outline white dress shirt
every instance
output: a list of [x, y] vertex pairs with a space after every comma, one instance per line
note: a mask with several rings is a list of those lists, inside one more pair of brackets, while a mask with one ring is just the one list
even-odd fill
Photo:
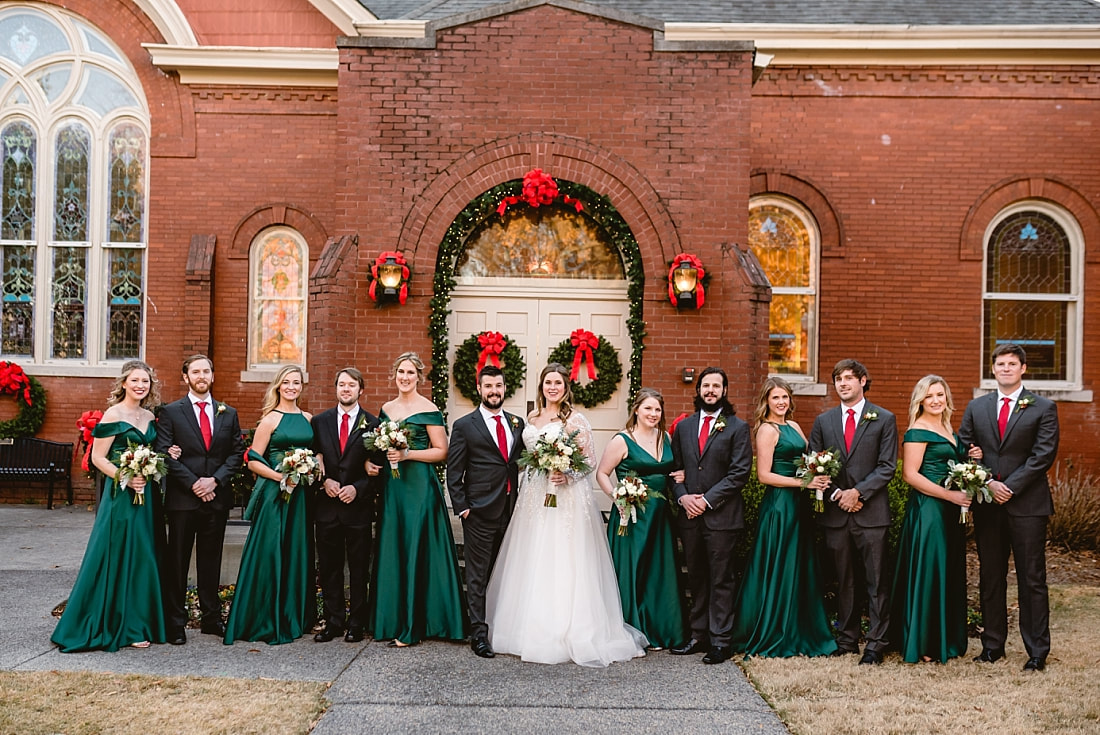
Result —
[[[213, 421], [215, 413], [215, 401], [209, 393], [205, 398], [200, 397], [189, 391], [188, 396], [192, 404], [196, 419], [201, 427], [201, 420], [199, 416], [200, 410], [204, 410], [207, 416], [212, 432], [213, 430]], [[204, 409], [199, 408], [198, 403], [206, 401]]]
[[494, 413], [488, 409], [482, 404], [479, 408], [480, 413], [495, 443], [497, 439], [497, 425], [496, 416], [500, 416], [502, 425], [504, 426], [508, 452], [510, 457], [514, 441], [512, 427], [507, 416], [502, 409]]

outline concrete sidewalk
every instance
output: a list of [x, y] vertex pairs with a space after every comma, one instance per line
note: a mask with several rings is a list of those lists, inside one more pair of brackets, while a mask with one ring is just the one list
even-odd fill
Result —
[[13, 671], [80, 670], [146, 674], [285, 679], [330, 682], [330, 707], [313, 732], [325, 735], [378, 732], [532, 732], [577, 733], [678, 731], [782, 734], [788, 732], [732, 662], [717, 666], [702, 666], [699, 656], [675, 657], [661, 651], [605, 669], [527, 664], [507, 655], [488, 661], [475, 657], [466, 645], [432, 641], [401, 651], [372, 642], [315, 644], [309, 636], [282, 647], [240, 642], [226, 647], [217, 638], [189, 630], [186, 646], [155, 645], [146, 650], [126, 649], [113, 653], [60, 654], [48, 641], [56, 622], [50, 611], [67, 596], [78, 570], [94, 516], [83, 507], [0, 506], [0, 668]]

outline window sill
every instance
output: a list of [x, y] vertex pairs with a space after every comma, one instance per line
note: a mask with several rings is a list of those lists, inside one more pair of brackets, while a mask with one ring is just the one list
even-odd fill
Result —
[[828, 392], [828, 387], [826, 384], [792, 380], [781, 376], [772, 376], [785, 379], [790, 385], [794, 395], [815, 396], [825, 396]]
[[[18, 363], [27, 374], [37, 377], [73, 377], [96, 378], [115, 378], [119, 376], [123, 361], [119, 363], [93, 366], [84, 364], [40, 364]], [[4, 358], [10, 361], [18, 362], [9, 358]]]
[[[1093, 403], [1093, 391], [1070, 388], [1054, 388], [1032, 387], [1025, 384], [1025, 389], [1056, 402], [1079, 403]], [[973, 399], [995, 391], [997, 387], [987, 387], [983, 385], [973, 390]]]
[[[241, 371], [240, 376], [240, 382], [245, 383], [270, 383], [275, 377], [281, 367], [273, 369], [256, 369]], [[309, 374], [303, 371], [303, 383], [309, 383]]]

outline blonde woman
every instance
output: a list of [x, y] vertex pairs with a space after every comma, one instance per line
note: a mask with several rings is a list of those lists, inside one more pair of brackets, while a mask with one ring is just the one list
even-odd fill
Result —
[[124, 646], [147, 648], [151, 642], [164, 643], [165, 634], [158, 559], [163, 543], [164, 528], [161, 523], [159, 490], [142, 476], [130, 479], [125, 488], [119, 486], [117, 460], [130, 443], [152, 445], [157, 433], [152, 408], [161, 404], [154, 370], [143, 362], [135, 360], [124, 363], [120, 376], [114, 382], [103, 417], [93, 430], [92, 463], [106, 478], [102, 498], [82, 564], [63, 615], [50, 639], [64, 652], [95, 650], [115, 651]]
[[234, 640], [261, 641], [271, 644], [289, 643], [312, 629], [316, 606], [311, 577], [312, 565], [309, 556], [306, 487], [294, 487], [288, 500], [283, 499], [279, 486], [284, 475], [277, 469], [285, 454], [296, 448], [311, 448], [313, 443], [311, 416], [300, 409], [299, 401], [303, 388], [303, 370], [294, 364], [280, 369], [265, 392], [261, 415], [248, 456], [248, 467], [257, 477], [245, 516], [253, 522], [243, 547], [235, 594], [226, 627], [225, 644], [232, 644]]

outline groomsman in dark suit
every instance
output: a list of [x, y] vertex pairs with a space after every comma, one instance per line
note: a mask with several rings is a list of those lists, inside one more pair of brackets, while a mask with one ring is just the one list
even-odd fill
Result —
[[727, 399], [728, 379], [721, 367], [706, 367], [696, 382], [695, 412], [678, 423], [672, 441], [675, 467], [683, 469], [683, 480], [674, 484], [675, 501], [683, 508], [675, 519], [685, 554], [691, 598], [690, 621], [691, 637], [684, 645], [670, 649], [671, 654], [684, 655], [705, 651], [704, 664], [717, 664], [728, 660], [732, 654], [730, 636], [733, 624], [736, 583], [735, 554], [744, 526], [742, 490], [749, 478], [752, 465], [751, 437], [748, 425], [738, 417]]
[[[368, 580], [369, 574], [377, 474], [382, 460], [379, 456], [371, 457], [363, 443], [363, 434], [379, 426], [379, 419], [359, 407], [359, 399], [364, 388], [363, 376], [358, 369], [347, 367], [338, 372], [335, 381], [337, 405], [312, 417], [314, 449], [323, 459], [325, 474], [315, 499], [314, 516], [315, 543], [324, 604], [325, 628], [314, 636], [316, 642], [327, 642], [340, 635], [348, 642], [362, 642], [368, 621]], [[346, 560], [349, 583], [349, 610], [345, 620], [344, 574]]]
[[1047, 474], [1056, 457], [1059, 441], [1059, 427], [1056, 404], [1023, 388], [1022, 379], [1026, 369], [1026, 352], [1016, 344], [1002, 344], [992, 352], [992, 370], [999, 389], [968, 403], [958, 434], [964, 445], [981, 447], [982, 463], [992, 470], [995, 479], [989, 483], [995, 503], [973, 503], [974, 528], [980, 564], [980, 594], [984, 628], [982, 634], [983, 651], [974, 661], [992, 663], [1004, 656], [1007, 633], [1006, 605], [1008, 557], [1011, 550], [1018, 579], [1019, 627], [1029, 658], [1023, 670], [1043, 670], [1050, 648], [1049, 607], [1045, 557], [1046, 527], [1054, 509]]
[[825, 544], [832, 560], [838, 586], [838, 649], [835, 655], [859, 652], [861, 612], [855, 605], [857, 579], [860, 571], [865, 582], [870, 625], [865, 650], [859, 664], [880, 664], [887, 646], [888, 616], [888, 591], [885, 578], [886, 536], [890, 521], [888, 486], [895, 473], [898, 445], [896, 420], [892, 413], [868, 401], [864, 394], [870, 388], [871, 380], [864, 365], [855, 360], [847, 359], [837, 363], [832, 372], [834, 387], [842, 403], [818, 416], [813, 425], [809, 441], [810, 451], [836, 449], [840, 452], [842, 468], [833, 482], [834, 489], [818, 519], [824, 530]]
[[196, 547], [196, 564], [198, 599], [202, 617], [201, 632], [221, 637], [225, 633], [218, 594], [225, 527], [233, 500], [230, 481], [242, 466], [244, 447], [236, 409], [213, 399], [210, 391], [214, 381], [213, 362], [205, 355], [193, 355], [182, 363], [182, 376], [189, 389], [188, 394], [179, 400], [164, 406], [158, 417], [156, 449], [164, 454], [172, 444], [180, 446], [181, 453], [177, 461], [168, 456], [166, 463], [168, 474], [164, 485], [168, 538], [167, 556], [162, 572], [164, 577], [167, 638], [171, 644], [180, 645], [186, 642], [185, 627], [187, 620], [185, 598], [192, 547]]
[[478, 657], [491, 658], [495, 656], [489, 643], [486, 619], [486, 593], [488, 581], [514, 508], [518, 486], [518, 459], [523, 448], [522, 435], [525, 421], [502, 410], [505, 388], [503, 373], [499, 367], [487, 365], [479, 371], [477, 390], [482, 402], [478, 408], [455, 422], [450, 439], [447, 460], [447, 483], [454, 513], [462, 519], [467, 596], [471, 629], [471, 648]]

